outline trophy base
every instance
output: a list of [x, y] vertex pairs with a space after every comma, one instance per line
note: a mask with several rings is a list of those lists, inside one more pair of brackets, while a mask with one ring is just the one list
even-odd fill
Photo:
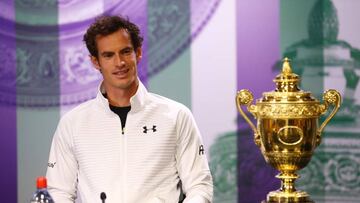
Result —
[[271, 202], [264, 200], [260, 203], [314, 203], [316, 202], [309, 200], [311, 201], [307, 201], [295, 202], [290, 202], [292, 201], [288, 202], [284, 201], [285, 202]]
[[297, 191], [289, 193], [290, 192], [275, 191], [271, 191], [267, 196], [267, 200], [262, 201], [262, 203], [314, 203], [316, 202], [312, 201], [307, 193], [303, 191]]

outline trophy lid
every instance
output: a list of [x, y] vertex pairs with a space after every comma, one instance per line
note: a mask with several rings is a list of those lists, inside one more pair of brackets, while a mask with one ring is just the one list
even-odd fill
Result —
[[276, 92], [297, 92], [301, 90], [298, 88], [298, 84], [300, 80], [299, 76], [297, 74], [293, 73], [290, 64], [290, 60], [286, 57], [283, 61], [282, 72], [276, 76], [277, 77], [273, 80], [276, 84]]
[[314, 102], [318, 103], [319, 101], [310, 94], [312, 93], [301, 90], [298, 86], [300, 79], [299, 75], [293, 73], [290, 63], [290, 59], [286, 58], [283, 59], [282, 72], [276, 76], [277, 77], [273, 80], [276, 84], [276, 89], [271, 92], [267, 92], [263, 93], [263, 98], [257, 101], [260, 103], [265, 102], [271, 102], [272, 104], [276, 103], [293, 102], [303, 102], [301, 103], [308, 102], [312, 103]]

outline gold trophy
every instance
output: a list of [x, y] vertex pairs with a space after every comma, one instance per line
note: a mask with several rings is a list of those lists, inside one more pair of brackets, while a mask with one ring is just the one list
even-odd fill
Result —
[[[304, 191], [295, 190], [295, 180], [300, 176], [295, 172], [305, 167], [309, 162], [315, 149], [321, 143], [321, 134], [324, 128], [340, 107], [341, 101], [341, 95], [335, 90], [327, 90], [323, 95], [323, 105], [308, 92], [299, 89], [298, 86], [300, 79], [298, 75], [293, 73], [290, 65], [289, 58], [283, 60], [282, 72], [274, 80], [276, 87], [275, 91], [263, 93], [263, 97], [257, 100], [255, 105], [251, 104], [253, 100], [253, 96], [251, 92], [245, 89], [241, 90], [237, 93], [236, 100], [238, 110], [254, 131], [254, 140], [256, 145], [260, 147], [262, 153], [266, 162], [281, 172], [276, 177], [281, 179], [281, 187], [276, 191], [271, 191], [267, 196], [266, 203], [313, 203], [308, 194]], [[328, 110], [329, 105], [334, 105], [333, 110], [319, 127], [318, 124], [318, 118]], [[247, 116], [242, 109], [241, 105], [246, 105], [247, 109], [257, 120], [257, 128]]]

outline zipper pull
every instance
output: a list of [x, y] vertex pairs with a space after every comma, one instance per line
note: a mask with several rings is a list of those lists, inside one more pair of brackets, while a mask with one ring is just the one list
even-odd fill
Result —
[[123, 127], [122, 129], [122, 135], [124, 135], [124, 133], [125, 129]]

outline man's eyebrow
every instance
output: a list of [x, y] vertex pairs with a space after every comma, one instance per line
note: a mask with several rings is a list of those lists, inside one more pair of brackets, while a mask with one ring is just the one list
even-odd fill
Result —
[[132, 50], [133, 48], [131, 46], [127, 46], [122, 49], [121, 50], [121, 51], [126, 50], [130, 50], [128, 49]]
[[114, 52], [110, 51], [105, 51], [100, 54], [103, 56], [111, 54], [114, 54]]

